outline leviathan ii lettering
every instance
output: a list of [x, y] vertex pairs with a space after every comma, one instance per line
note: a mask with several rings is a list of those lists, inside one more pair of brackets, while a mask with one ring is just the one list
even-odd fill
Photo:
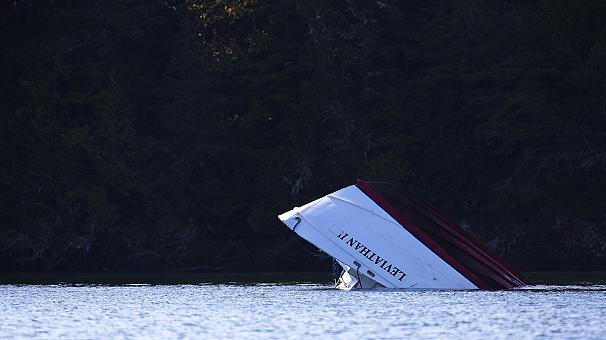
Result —
[[[343, 231], [338, 235], [338, 239], [345, 241], [345, 243], [361, 254], [376, 265], [377, 265], [391, 275], [398, 278], [401, 282], [406, 274], [398, 268], [390, 263], [385, 259], [381, 257], [374, 252], [370, 249], [348, 234]], [[399, 278], [396, 276], [399, 275]]]

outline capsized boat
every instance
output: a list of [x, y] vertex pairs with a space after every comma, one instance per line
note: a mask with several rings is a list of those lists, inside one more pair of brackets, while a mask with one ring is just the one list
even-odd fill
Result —
[[493, 290], [514, 288], [528, 284], [528, 280], [520, 273], [491, 252], [482, 244], [424, 201], [396, 186], [384, 183], [369, 183], [359, 180], [354, 184], [300, 207], [295, 208], [278, 216], [283, 223], [297, 234], [335, 259], [343, 269], [336, 285], [338, 289], [349, 290], [355, 288], [372, 288], [376, 287], [418, 289], [484, 289]]

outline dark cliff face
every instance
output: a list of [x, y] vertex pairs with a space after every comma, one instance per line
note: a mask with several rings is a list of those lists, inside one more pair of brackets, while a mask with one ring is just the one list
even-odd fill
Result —
[[606, 101], [606, 6], [603, 1], [503, 3], [499, 1], [466, 2], [340, 1], [241, 0], [209, 1], [20, 1], [1, 4], [0, 17], [0, 262], [0, 271], [313, 270], [330, 268], [322, 259], [308, 258], [275, 215], [347, 185], [357, 178], [397, 183], [433, 203], [497, 253], [523, 269], [599, 269], [606, 264]]

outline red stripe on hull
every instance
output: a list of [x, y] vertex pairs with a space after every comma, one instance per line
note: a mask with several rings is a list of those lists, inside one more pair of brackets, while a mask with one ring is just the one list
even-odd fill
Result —
[[[457, 271], [480, 289], [500, 289], [517, 287], [528, 283], [527, 279], [514, 269], [493, 254], [477, 240], [450, 221], [441, 213], [423, 201], [408, 193], [404, 197], [409, 209], [415, 209], [416, 216], [424, 218], [431, 223], [430, 228], [423, 230], [421, 225], [417, 225], [404, 215], [384, 198], [371, 184], [358, 180], [356, 186], [398, 222], [416, 238]], [[443, 246], [448, 246], [456, 256], [451, 255]], [[431, 233], [436, 239], [432, 238]]]

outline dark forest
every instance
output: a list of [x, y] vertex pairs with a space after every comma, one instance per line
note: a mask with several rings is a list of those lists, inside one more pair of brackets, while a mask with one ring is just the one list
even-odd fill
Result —
[[330, 261], [308, 256], [275, 216], [361, 179], [395, 183], [431, 202], [496, 253], [523, 270], [605, 269], [606, 259], [606, 1], [555, 1], [237, 0], [13, 0], [0, 4], [0, 272], [187, 271], [192, 272], [330, 270]]

